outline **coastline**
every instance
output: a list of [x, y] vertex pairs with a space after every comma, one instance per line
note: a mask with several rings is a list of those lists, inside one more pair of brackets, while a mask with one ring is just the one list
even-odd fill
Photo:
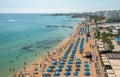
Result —
[[[31, 62], [27, 65], [26, 66], [26, 71], [30, 71], [33, 67], [33, 64], [37, 64], [35, 63], [40, 64], [43, 62], [44, 58], [47, 54], [47, 52], [43, 54], [33, 61]], [[60, 46], [62, 46], [60, 45], [66, 42], [67, 41], [65, 40], [69, 38], [66, 38], [64, 39], [60, 42], [59, 43], [59, 44], [55, 46], [50, 50], [48, 52], [52, 53], [54, 51]], [[11, 77], [15, 74], [19, 74], [21, 71], [25, 71], [24, 70], [22, 67], [21, 69], [16, 72], [15, 72], [7, 77]], [[31, 67], [31, 68], [30, 69], [30, 67]]]
[[[25, 72], [29, 71], [33, 71], [33, 69], [37, 64], [41, 64], [45, 63], [44, 60], [48, 53], [51, 54], [55, 52], [56, 54], [56, 50], [62, 47], [67, 46], [69, 45], [67, 44], [70, 44], [71, 39], [74, 35], [74, 32], [75, 34], [77, 30], [76, 30], [79, 26], [80, 25], [81, 25], [83, 21], [81, 21], [77, 22], [77, 25], [75, 26], [73, 32], [69, 35], [71, 36], [69, 36], [61, 41], [62, 42], [58, 42], [60, 43], [58, 44], [52, 48], [52, 49], [45, 53], [41, 56], [38, 57], [38, 58], [31, 62], [27, 65], [26, 65], [24, 70], [24, 68], [20, 68], [22, 69], [8, 76], [9, 77], [14, 77], [14, 75], [15, 75], [19, 76], [17, 75], [23, 71], [27, 71]], [[54, 56], [55, 56], [55, 55], [54, 54]]]

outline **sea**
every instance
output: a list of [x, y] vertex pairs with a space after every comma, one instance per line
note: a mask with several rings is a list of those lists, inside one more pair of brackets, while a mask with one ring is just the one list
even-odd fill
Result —
[[[53, 49], [58, 45], [61, 41], [70, 36], [78, 22], [85, 20], [82, 18], [73, 18], [70, 16], [65, 16], [45, 14], [0, 14], [0, 77], [7, 77], [15, 72], [19, 71], [19, 70], [23, 69], [23, 68], [26, 62], [26, 65], [28, 65], [42, 55], [43, 55]], [[66, 27], [68, 26], [72, 26], [74, 28]]]

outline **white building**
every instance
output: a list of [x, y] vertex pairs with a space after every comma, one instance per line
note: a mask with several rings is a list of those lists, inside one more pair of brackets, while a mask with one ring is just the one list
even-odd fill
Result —
[[120, 18], [120, 10], [114, 10], [110, 11], [102, 11], [92, 12], [88, 13], [91, 15], [95, 15], [103, 17], [107, 17], [105, 18], [108, 19]]

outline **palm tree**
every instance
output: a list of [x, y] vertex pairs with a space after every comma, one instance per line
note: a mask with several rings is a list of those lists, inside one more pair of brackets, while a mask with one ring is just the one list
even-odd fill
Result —
[[100, 38], [100, 32], [98, 31], [94, 34], [95, 36], [95, 38], [99, 40]]
[[113, 48], [114, 50], [114, 45], [113, 44], [109, 44], [109, 49], [111, 52]]
[[112, 39], [112, 34], [113, 30], [111, 29], [109, 30], [110, 34], [109, 34]]
[[107, 39], [106, 38], [102, 38], [102, 42], [104, 43], [104, 49], [105, 47], [106, 42], [107, 44]]
[[108, 28], [107, 31], [108, 29], [108, 36], [112, 38], [113, 35], [112, 34], [113, 30]]
[[104, 40], [109, 47], [109, 49], [111, 52], [113, 48], [114, 50], [114, 45], [113, 45], [111, 40], [109, 39], [111, 38], [106, 38], [106, 40]]
[[108, 35], [106, 32], [104, 32], [101, 34], [101, 38], [104, 44], [104, 48], [105, 47], [105, 43], [107, 43], [108, 37], [107, 39]]

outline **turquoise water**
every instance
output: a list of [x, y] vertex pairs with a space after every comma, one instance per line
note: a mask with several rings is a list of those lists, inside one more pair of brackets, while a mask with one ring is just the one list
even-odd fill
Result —
[[115, 41], [120, 42], [120, 37], [115, 37]]
[[[72, 18], [69, 16], [55, 16], [36, 14], [0, 14], [0, 77], [9, 77], [7, 76], [14, 72], [10, 72], [10, 68], [13, 69], [14, 67], [16, 72], [22, 68], [23, 68], [24, 62], [25, 62], [28, 64], [39, 57], [40, 55], [45, 53], [49, 51], [55, 47], [60, 42], [67, 37], [72, 33], [73, 29], [64, 27], [45, 27], [49, 25], [66, 26], [76, 26], [77, 22], [84, 19], [78, 18]], [[37, 54], [36, 56], [34, 55]]]

